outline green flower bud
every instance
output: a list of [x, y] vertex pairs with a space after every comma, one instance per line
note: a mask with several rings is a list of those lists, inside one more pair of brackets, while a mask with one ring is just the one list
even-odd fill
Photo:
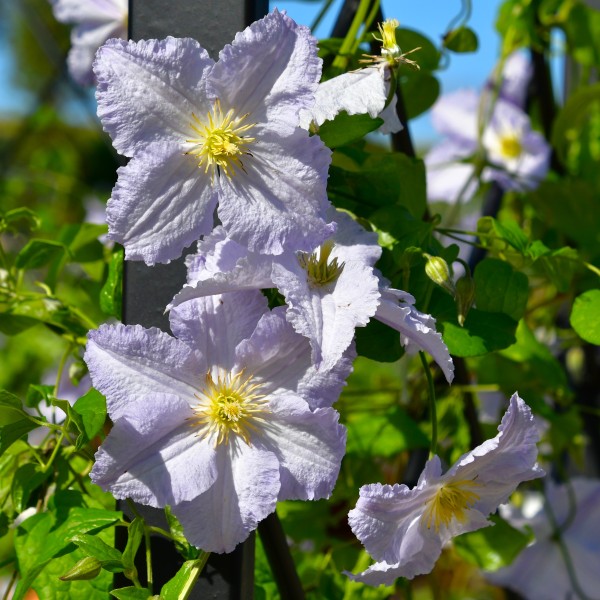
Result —
[[425, 267], [425, 271], [428, 277], [435, 283], [443, 288], [454, 296], [456, 292], [447, 262], [442, 258], [438, 256], [432, 256], [425, 253], [424, 255], [427, 260]]
[[465, 275], [456, 282], [456, 298], [458, 313], [458, 321], [460, 326], [463, 326], [468, 313], [473, 305], [475, 297], [475, 281], [469, 276]]
[[59, 579], [63, 581], [88, 580], [95, 578], [101, 572], [101, 563], [98, 559], [88, 556], [78, 561], [75, 566], [62, 576]]

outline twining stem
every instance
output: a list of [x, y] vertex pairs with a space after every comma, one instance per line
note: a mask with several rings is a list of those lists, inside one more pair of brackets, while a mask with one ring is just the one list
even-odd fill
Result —
[[437, 449], [437, 438], [438, 434], [436, 401], [433, 380], [427, 359], [423, 351], [419, 351], [419, 355], [424, 369], [428, 384], [428, 391], [430, 411], [431, 429], [431, 442], [430, 446], [429, 459], [431, 459], [436, 455]]
[[[582, 589], [578, 579], [570, 553], [561, 533], [566, 528], [559, 525], [550, 503], [546, 496], [545, 509], [553, 529], [553, 539], [557, 542], [575, 594], [582, 600], [592, 600]], [[570, 496], [570, 502], [575, 499]]]

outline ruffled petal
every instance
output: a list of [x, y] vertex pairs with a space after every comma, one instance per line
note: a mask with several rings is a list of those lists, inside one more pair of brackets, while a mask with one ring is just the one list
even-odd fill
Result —
[[239, 172], [231, 179], [221, 178], [221, 189], [218, 213], [227, 235], [254, 252], [279, 255], [286, 250], [312, 250], [333, 233], [334, 227], [324, 221], [328, 205], [326, 193], [327, 174], [330, 161], [330, 152], [317, 136], [309, 137], [308, 132], [298, 128], [285, 138], [278, 137], [268, 130], [257, 131], [257, 141], [252, 147], [252, 156], [244, 164], [246, 172]]
[[264, 18], [255, 22], [243, 31], [237, 34], [232, 44], [225, 46], [219, 55], [219, 59], [211, 76], [210, 87], [226, 106], [234, 108], [239, 115], [249, 113], [248, 121], [254, 123], [267, 123], [281, 135], [286, 136], [292, 134], [298, 125], [299, 111], [312, 105], [321, 73], [321, 61], [317, 55], [316, 41], [307, 27], [297, 25], [286, 15], [275, 10]]
[[345, 379], [351, 370], [353, 346], [330, 373], [318, 375], [312, 362], [310, 347], [307, 339], [294, 331], [292, 326], [285, 319], [285, 307], [278, 307], [271, 312], [263, 315], [251, 337], [240, 343], [236, 351], [238, 366], [246, 368], [247, 373], [252, 373], [263, 385], [260, 393], [271, 394], [276, 392], [291, 391], [299, 393], [312, 408], [331, 406], [338, 398]]
[[467, 142], [476, 143], [478, 138], [477, 125], [477, 119], [479, 100], [479, 95], [475, 90], [467, 89], [462, 89], [439, 97], [432, 110], [431, 116], [434, 127], [442, 134]]
[[263, 442], [277, 457], [280, 463], [281, 485], [278, 501], [291, 499], [312, 500], [329, 497], [334, 487], [345, 451], [346, 430], [339, 422], [339, 414], [331, 408], [318, 409], [312, 412], [305, 401], [292, 393], [271, 395], [269, 399], [269, 409], [268, 424], [264, 429], [262, 437]]
[[190, 543], [208, 552], [224, 553], [233, 551], [236, 545], [244, 541], [257, 526], [260, 521], [274, 511], [280, 487], [279, 476], [279, 462], [272, 452], [241, 443], [236, 448], [230, 449], [223, 447], [219, 448], [216, 462], [219, 476], [212, 487], [192, 501], [183, 502], [171, 508], [183, 526], [185, 535]]
[[443, 479], [475, 480], [479, 486], [474, 490], [480, 498], [472, 507], [486, 515], [495, 510], [499, 504], [506, 502], [519, 483], [543, 476], [544, 472], [537, 464], [537, 448], [536, 444], [539, 440], [539, 434], [530, 409], [516, 393], [511, 397], [509, 406], [498, 428], [499, 434], [494, 438], [488, 440], [470, 452], [463, 455], [445, 475]]
[[241, 341], [250, 337], [261, 317], [268, 309], [266, 298], [258, 290], [246, 292], [241, 292], [198, 298], [184, 303], [172, 309], [170, 315], [171, 329], [176, 336], [190, 346], [199, 350], [204, 356], [208, 357], [212, 365], [217, 366], [228, 371], [235, 365], [235, 349]]
[[143, 396], [133, 396], [121, 412], [121, 416], [115, 421], [110, 433], [97, 453], [91, 476], [92, 481], [118, 498], [131, 498], [135, 501], [156, 507], [162, 507], [193, 499], [210, 487], [217, 477], [214, 448], [206, 441], [199, 441], [187, 420], [192, 414], [189, 403], [171, 394], [149, 393]]
[[435, 328], [435, 320], [432, 316], [420, 312], [412, 306], [407, 304], [403, 305], [398, 304], [397, 294], [403, 294], [403, 292], [389, 288], [381, 290], [382, 296], [375, 318], [401, 333], [401, 342], [409, 352], [423, 350], [429, 353], [440, 367], [449, 383], [454, 379], [454, 365], [441, 335]]
[[217, 194], [211, 184], [210, 178], [201, 171], [191, 157], [185, 156], [178, 144], [156, 143], [136, 155], [127, 166], [118, 169], [118, 179], [107, 207], [107, 220], [109, 224], [109, 238], [124, 244], [127, 260], [143, 260], [150, 265], [159, 262], [165, 263], [179, 256], [184, 248], [212, 229], [214, 208], [217, 202]]
[[205, 92], [205, 80], [214, 63], [205, 50], [193, 39], [168, 37], [163, 40], [127, 41], [111, 39], [98, 52], [94, 67], [97, 83], [98, 115], [105, 130], [111, 137], [118, 152], [129, 157], [153, 142], [174, 142], [183, 145], [193, 134], [191, 127], [193, 113], [197, 115], [207, 114], [213, 107]]
[[154, 393], [174, 394], [193, 404], [196, 387], [207, 371], [207, 364], [201, 355], [192, 351], [187, 345], [156, 328], [146, 329], [138, 325], [130, 326], [119, 325], [104, 325], [88, 334], [88, 341], [84, 358], [88, 366], [94, 386], [106, 396], [108, 410], [114, 422], [123, 415], [132, 396], [143, 396]]

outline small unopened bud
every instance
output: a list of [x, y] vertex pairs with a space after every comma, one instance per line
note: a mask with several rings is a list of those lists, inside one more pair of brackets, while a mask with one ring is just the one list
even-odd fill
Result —
[[465, 275], [456, 282], [456, 298], [458, 314], [458, 322], [461, 327], [464, 325], [467, 315], [473, 304], [475, 297], [475, 281], [469, 276]]
[[99, 560], [93, 557], [85, 557], [76, 563], [75, 566], [62, 576], [59, 579], [63, 581], [88, 580], [93, 579], [101, 572], [101, 564]]
[[442, 258], [438, 256], [432, 256], [425, 253], [424, 255], [427, 261], [425, 267], [425, 271], [427, 275], [433, 282], [442, 287], [452, 295], [454, 296], [456, 292], [447, 262]]

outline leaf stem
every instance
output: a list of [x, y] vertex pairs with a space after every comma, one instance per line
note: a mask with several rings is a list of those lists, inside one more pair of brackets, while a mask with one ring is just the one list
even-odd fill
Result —
[[429, 459], [433, 458], [436, 454], [437, 450], [437, 438], [438, 434], [437, 413], [435, 391], [432, 377], [428, 362], [424, 352], [419, 350], [419, 355], [424, 369], [428, 384], [428, 391], [430, 411], [431, 429], [431, 439]]

